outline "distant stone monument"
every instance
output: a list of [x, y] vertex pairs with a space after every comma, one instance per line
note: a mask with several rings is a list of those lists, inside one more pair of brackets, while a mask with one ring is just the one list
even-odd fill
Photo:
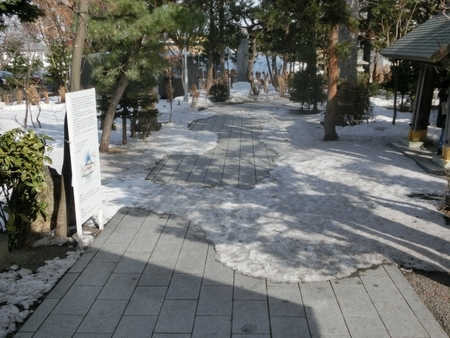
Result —
[[244, 38], [246, 39], [242, 39], [240, 44], [237, 50], [237, 75], [234, 80], [234, 82], [246, 82], [247, 80], [246, 76], [248, 64], [249, 43], [248, 39]]

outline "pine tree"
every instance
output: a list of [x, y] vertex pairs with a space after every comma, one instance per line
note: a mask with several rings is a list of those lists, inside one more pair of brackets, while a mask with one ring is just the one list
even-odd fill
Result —
[[162, 56], [164, 43], [160, 40], [165, 26], [170, 23], [166, 7], [162, 6], [165, 2], [138, 0], [105, 0], [92, 3], [91, 18], [89, 25], [88, 36], [95, 56], [90, 59], [93, 65], [93, 76], [97, 84], [104, 91], [110, 91], [111, 95], [108, 108], [104, 120], [104, 126], [100, 143], [100, 151], [105, 152], [109, 151], [110, 136], [114, 117], [121, 98], [131, 81], [140, 81], [145, 73], [150, 73], [156, 78], [163, 68], [164, 60]]

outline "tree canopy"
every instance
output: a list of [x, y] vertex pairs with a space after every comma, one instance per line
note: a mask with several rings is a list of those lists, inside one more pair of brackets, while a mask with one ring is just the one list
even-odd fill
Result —
[[20, 21], [25, 22], [31, 22], [35, 20], [40, 16], [44, 14], [42, 10], [30, 0], [5, 0], [0, 2], [0, 29], [5, 29], [5, 17], [12, 18], [10, 17], [17, 16]]

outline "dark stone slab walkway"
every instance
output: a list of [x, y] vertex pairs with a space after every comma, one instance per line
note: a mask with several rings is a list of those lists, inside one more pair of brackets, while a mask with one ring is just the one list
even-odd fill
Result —
[[409, 337], [447, 338], [446, 334], [420, 300], [397, 267], [386, 265], [360, 272], [349, 278], [325, 282], [303, 283], [274, 283], [266, 279], [254, 278], [238, 273], [216, 261], [214, 245], [205, 238], [205, 233], [197, 226], [175, 215], [160, 215], [141, 209], [122, 208], [110, 221], [105, 229], [46, 298], [16, 335], [16, 338], [242, 338], [292, 338], [296, 337], [315, 338], [376, 338]]
[[258, 182], [269, 175], [269, 171], [273, 168], [275, 153], [267, 148], [259, 139], [261, 132], [261, 126], [258, 118], [244, 118], [220, 113], [213, 117], [196, 121], [189, 126], [192, 131], [210, 131], [218, 134], [218, 140], [216, 148], [199, 155], [166, 155], [159, 161], [146, 178], [156, 183], [167, 184], [176, 184], [197, 183], [212, 186], [232, 186], [242, 189], [251, 189]]

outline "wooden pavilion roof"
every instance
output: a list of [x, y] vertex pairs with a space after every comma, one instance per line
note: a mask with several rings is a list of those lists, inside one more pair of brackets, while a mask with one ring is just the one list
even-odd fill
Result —
[[381, 53], [384, 57], [390, 58], [416, 61], [428, 63], [433, 63], [441, 62], [447, 66], [450, 62], [447, 57], [450, 53], [450, 16], [445, 14], [438, 14], [430, 19], [407, 34], [388, 47], [382, 50]]

